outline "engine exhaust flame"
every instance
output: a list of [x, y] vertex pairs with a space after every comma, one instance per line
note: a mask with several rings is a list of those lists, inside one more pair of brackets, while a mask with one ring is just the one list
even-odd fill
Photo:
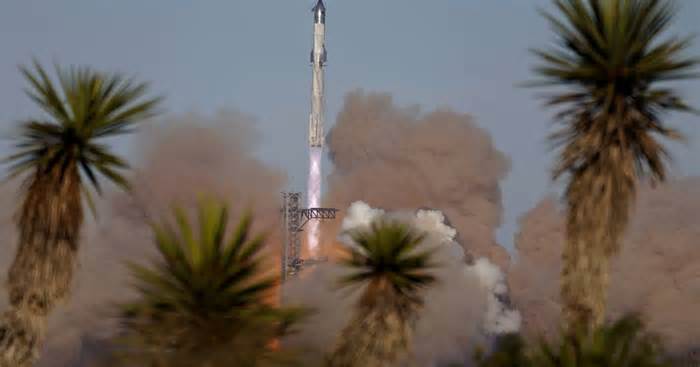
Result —
[[[308, 208], [316, 208], [320, 207], [321, 189], [322, 173], [321, 169], [322, 147], [311, 147], [309, 155], [310, 159], [310, 163], [307, 190]], [[319, 248], [319, 223], [317, 220], [313, 220], [308, 223], [308, 232], [307, 243], [310, 257], [314, 258], [318, 256]]]

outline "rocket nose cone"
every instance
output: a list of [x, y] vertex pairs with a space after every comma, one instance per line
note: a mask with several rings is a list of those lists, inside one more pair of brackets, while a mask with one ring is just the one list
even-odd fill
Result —
[[318, 0], [317, 4], [316, 4], [312, 10], [314, 14], [315, 23], [325, 23], [326, 9], [323, 0]]
[[319, 10], [320, 10], [325, 12], [325, 5], [323, 2], [323, 0], [318, 0], [318, 1], [314, 7], [313, 10], [315, 12]]
[[314, 7], [313, 6], [312, 12], [313, 12], [318, 15], [323, 14], [325, 14], [326, 10], [325, 4], [324, 4], [323, 0], [318, 0], [318, 1]]

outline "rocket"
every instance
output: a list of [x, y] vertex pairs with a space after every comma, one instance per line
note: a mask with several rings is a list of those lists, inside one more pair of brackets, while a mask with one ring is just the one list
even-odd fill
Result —
[[312, 69], [312, 80], [311, 111], [309, 125], [309, 146], [313, 148], [319, 148], [323, 146], [324, 142], [324, 67], [326, 62], [327, 56], [325, 45], [325, 33], [326, 9], [323, 0], [319, 0], [312, 10], [314, 18], [314, 27], [313, 46], [310, 57]]

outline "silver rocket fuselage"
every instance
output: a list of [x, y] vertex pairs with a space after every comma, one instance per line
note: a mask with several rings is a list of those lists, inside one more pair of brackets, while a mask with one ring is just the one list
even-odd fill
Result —
[[324, 142], [324, 68], [326, 60], [325, 35], [325, 30], [326, 10], [322, 0], [320, 0], [313, 10], [314, 14], [314, 31], [313, 48], [311, 54], [312, 76], [312, 98], [310, 119], [309, 126], [309, 143], [310, 147], [322, 147]]

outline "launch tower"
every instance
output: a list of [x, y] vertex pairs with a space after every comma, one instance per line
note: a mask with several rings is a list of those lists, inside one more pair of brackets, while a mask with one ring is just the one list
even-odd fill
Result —
[[281, 260], [281, 279], [283, 283], [289, 277], [296, 275], [305, 267], [313, 265], [326, 260], [322, 258], [303, 259], [302, 257], [299, 234], [302, 232], [304, 225], [311, 221], [327, 220], [336, 218], [337, 209], [331, 208], [313, 208], [303, 209], [301, 206], [301, 193], [295, 192], [282, 193], [283, 199], [282, 215], [283, 245]]

